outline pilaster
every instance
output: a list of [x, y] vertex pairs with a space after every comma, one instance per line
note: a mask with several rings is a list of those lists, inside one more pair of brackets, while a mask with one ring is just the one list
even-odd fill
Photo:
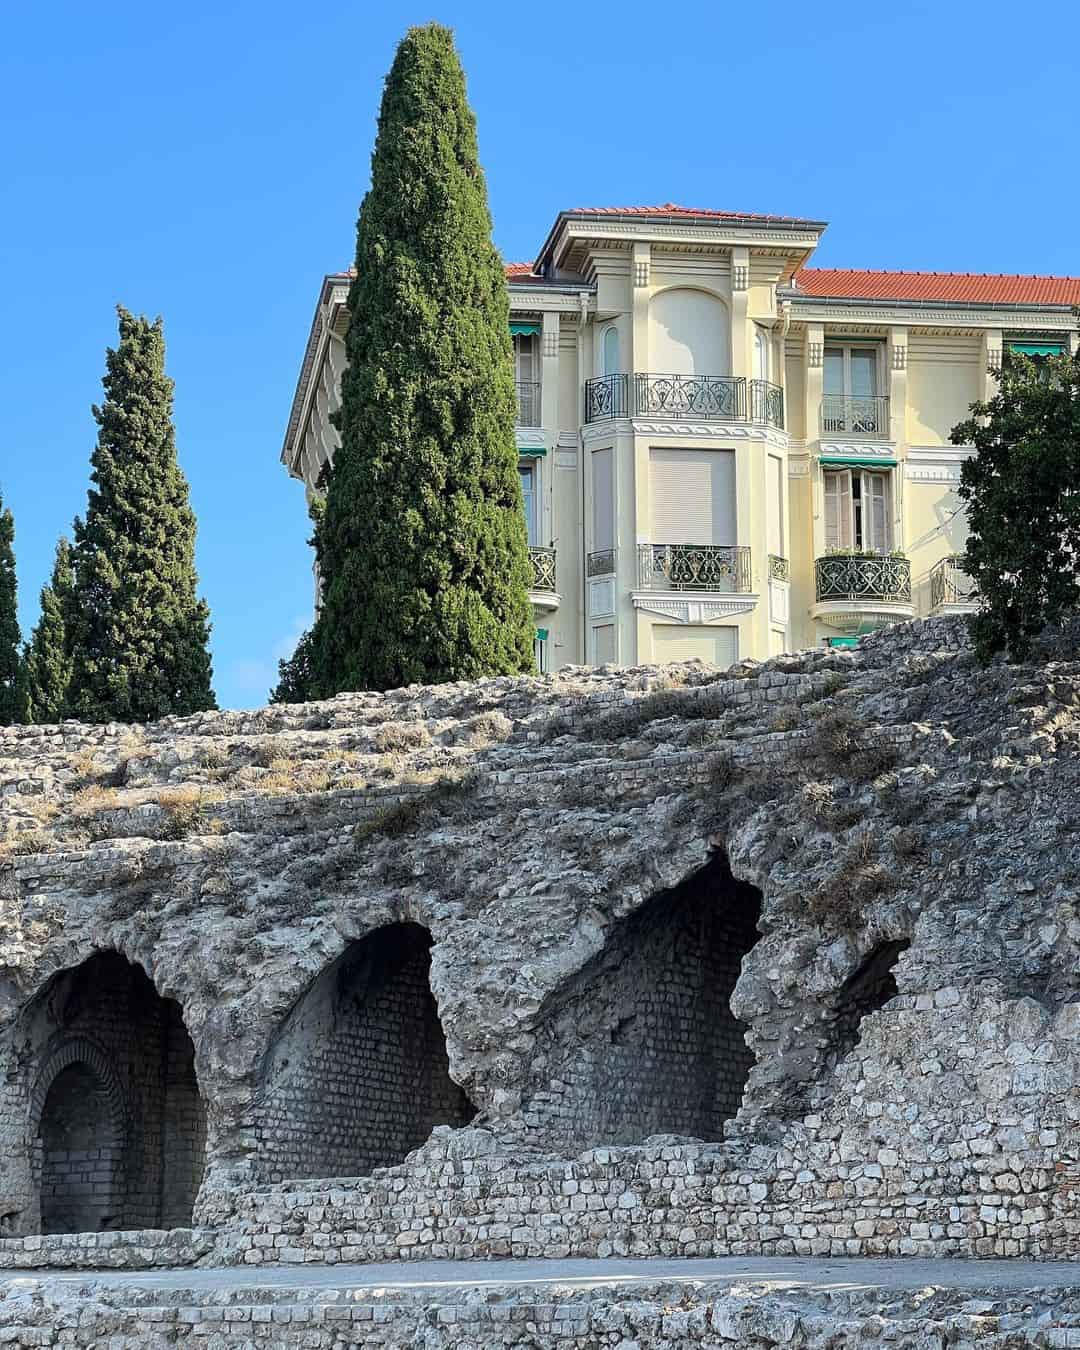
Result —
[[626, 372], [631, 375], [635, 372], [645, 372], [650, 369], [648, 339], [649, 302], [651, 291], [651, 243], [635, 241], [632, 246], [631, 272], [632, 294], [632, 344], [631, 361], [625, 364]]
[[823, 372], [824, 324], [807, 324], [805, 332], [805, 438], [808, 444], [819, 439], [821, 422], [821, 402], [823, 394]]
[[1003, 357], [1003, 348], [1004, 338], [1002, 329], [988, 329], [983, 331], [981, 351], [981, 378], [982, 400], [987, 401], [997, 393], [997, 377], [1000, 373]]
[[731, 375], [749, 380], [753, 374], [752, 339], [752, 326], [748, 320], [750, 258], [748, 247], [736, 246], [731, 249], [731, 295], [732, 299], [731, 316]]
[[906, 443], [906, 427], [908, 360], [908, 331], [906, 327], [890, 327], [888, 335], [886, 353], [889, 405], [890, 440], [897, 445]]

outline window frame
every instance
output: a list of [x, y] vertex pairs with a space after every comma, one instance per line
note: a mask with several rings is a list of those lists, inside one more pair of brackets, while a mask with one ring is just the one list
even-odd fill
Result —
[[[876, 469], [869, 465], [864, 468], [852, 466], [823, 468], [823, 524], [825, 552], [852, 552], [884, 557], [895, 551], [893, 511], [893, 468]], [[867, 486], [879, 482], [882, 486], [881, 543], [866, 543], [868, 534], [876, 534], [872, 513], [873, 495], [863, 492]], [[836, 497], [836, 543], [830, 543], [830, 500]], [[835, 492], [830, 492], [830, 482], [837, 484]], [[871, 503], [869, 516], [866, 503]]]
[[[822, 392], [824, 397], [859, 398], [880, 397], [883, 384], [883, 343], [870, 340], [825, 340], [823, 344], [822, 369]], [[873, 371], [873, 390], [870, 394], [854, 393], [852, 383], [852, 352], [869, 352], [874, 356]], [[838, 391], [827, 389], [825, 373], [828, 368], [828, 356], [830, 352], [840, 351], [842, 355], [842, 389]]]
[[[539, 463], [535, 457], [520, 457], [518, 463], [519, 480], [522, 489], [523, 507], [527, 531], [527, 539], [529, 547], [541, 547], [539, 542], [541, 515], [541, 477]], [[532, 480], [531, 488], [526, 489], [524, 481], [527, 475]]]

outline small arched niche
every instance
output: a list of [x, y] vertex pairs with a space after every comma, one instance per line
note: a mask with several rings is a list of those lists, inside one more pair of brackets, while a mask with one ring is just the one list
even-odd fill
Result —
[[737, 1113], [753, 1058], [745, 1040], [745, 1027], [731, 1012], [730, 999], [747, 953], [756, 941], [762, 894], [757, 888], [733, 878], [724, 857], [720, 855], [676, 888], [660, 892], [611, 928], [605, 947], [546, 1002], [537, 1023], [533, 1078], [525, 1109], [541, 1136], [571, 1146], [635, 1143], [657, 1133], [710, 1139], [722, 1138], [724, 1122]]
[[900, 956], [911, 944], [906, 938], [881, 942], [868, 954], [840, 988], [834, 1005], [830, 1041], [830, 1058], [834, 1063], [845, 1057], [858, 1044], [864, 1020], [868, 1015], [880, 1011], [898, 992], [894, 971]]
[[366, 1175], [377, 1167], [396, 1164], [427, 1139], [435, 1125], [466, 1125], [476, 1112], [463, 1090], [451, 1080], [445, 1038], [430, 985], [431, 933], [413, 922], [386, 925], [353, 944], [312, 983], [287, 1016], [264, 1059], [255, 1106], [258, 1174], [265, 1180]]
[[649, 370], [657, 374], [718, 377], [730, 374], [730, 325], [727, 307], [719, 298], [707, 292], [687, 287], [679, 287], [660, 292], [652, 298], [649, 308]]
[[115, 952], [103, 952], [58, 975], [26, 1011], [26, 1023], [39, 1047], [37, 1073], [30, 1101], [29, 1146], [42, 1232], [57, 1233], [127, 1228], [165, 1228], [189, 1225], [203, 1172], [206, 1136], [205, 1111], [196, 1080], [193, 1045], [177, 1003], [160, 995], [142, 969]]

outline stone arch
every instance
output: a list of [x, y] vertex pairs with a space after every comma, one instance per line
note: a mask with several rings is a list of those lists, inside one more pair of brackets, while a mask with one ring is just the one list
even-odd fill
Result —
[[159, 994], [143, 968], [114, 951], [99, 951], [74, 967], [58, 972], [23, 1012], [22, 1024], [29, 1041], [29, 1053], [41, 1063], [28, 1099], [27, 1145], [35, 1207], [45, 1232], [109, 1228], [157, 1228], [189, 1225], [203, 1172], [206, 1141], [206, 1115], [196, 1078], [194, 1048], [178, 1003]]
[[256, 1128], [256, 1173], [263, 1181], [367, 1174], [377, 1167], [396, 1164], [427, 1139], [436, 1124], [465, 1125], [476, 1112], [463, 1090], [451, 1079], [445, 1038], [430, 983], [431, 933], [414, 922], [395, 922], [379, 928], [353, 943], [309, 985], [288, 1013], [264, 1057], [254, 1104]]
[[745, 1027], [731, 1012], [730, 999], [744, 959], [756, 940], [762, 893], [732, 876], [726, 858], [720, 854], [680, 884], [657, 894], [611, 928], [604, 947], [544, 1003], [538, 1019], [524, 1118], [543, 1139], [574, 1147], [634, 1143], [659, 1133], [711, 1139], [722, 1138], [724, 1122], [738, 1112], [753, 1057], [745, 1042]]
[[731, 327], [728, 307], [718, 295], [700, 288], [680, 286], [661, 290], [652, 296], [649, 307], [649, 370], [658, 374], [712, 376], [728, 376], [731, 368]]
[[101, 1047], [85, 1037], [73, 1037], [58, 1044], [39, 1074], [30, 1098], [30, 1136], [33, 1142], [32, 1165], [35, 1185], [40, 1195], [41, 1229], [44, 1234], [103, 1230], [120, 1226], [124, 1201], [124, 1143], [126, 1128], [123, 1091], [110, 1060]]
[[898, 992], [894, 971], [901, 954], [911, 945], [908, 938], [880, 941], [863, 959], [842, 985], [835, 998], [830, 1026], [830, 1058], [834, 1064], [847, 1055], [858, 1043], [865, 1017], [881, 1010]]

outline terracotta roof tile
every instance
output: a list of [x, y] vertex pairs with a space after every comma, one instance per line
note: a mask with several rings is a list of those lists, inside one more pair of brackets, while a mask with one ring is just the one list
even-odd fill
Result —
[[819, 223], [793, 216], [727, 211], [705, 208], [690, 208], [671, 203], [661, 205], [643, 206], [576, 207], [566, 212], [567, 215], [616, 215], [697, 217], [768, 222], [779, 222], [799, 224], [815, 224]]
[[808, 296], [876, 300], [957, 302], [975, 304], [1080, 305], [1080, 278], [1026, 275], [885, 271], [846, 269], [807, 268], [796, 274], [795, 285]]
[[530, 262], [514, 262], [505, 264], [505, 271], [507, 278], [524, 278], [536, 275], [533, 271], [533, 264]]

